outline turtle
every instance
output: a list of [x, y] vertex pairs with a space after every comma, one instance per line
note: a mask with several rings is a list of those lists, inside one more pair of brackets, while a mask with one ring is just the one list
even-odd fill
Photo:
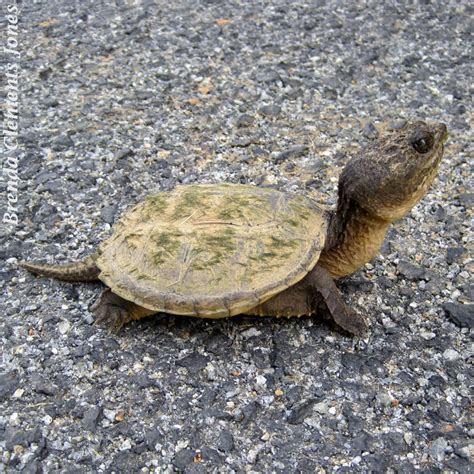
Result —
[[348, 161], [339, 178], [336, 210], [326, 209], [305, 195], [288, 193], [274, 188], [243, 184], [192, 184], [176, 186], [174, 190], [153, 193], [129, 210], [114, 226], [111, 236], [99, 244], [96, 252], [81, 261], [58, 265], [21, 262], [21, 266], [37, 275], [71, 281], [101, 280], [107, 286], [91, 309], [95, 314], [95, 322], [117, 330], [130, 321], [159, 313], [208, 318], [221, 318], [242, 315], [286, 317], [329, 313], [338, 326], [356, 337], [367, 333], [366, 318], [346, 305], [336, 284], [337, 280], [353, 273], [377, 254], [390, 224], [406, 215], [424, 195], [435, 178], [448, 134], [444, 123], [429, 123], [417, 120], [387, 127], [381, 135]]

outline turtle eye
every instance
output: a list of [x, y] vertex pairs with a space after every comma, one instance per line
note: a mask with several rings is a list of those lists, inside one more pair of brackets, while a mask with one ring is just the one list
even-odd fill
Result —
[[432, 149], [434, 141], [434, 138], [432, 134], [428, 132], [422, 132], [415, 135], [412, 140], [412, 146], [417, 152], [422, 154], [426, 153]]

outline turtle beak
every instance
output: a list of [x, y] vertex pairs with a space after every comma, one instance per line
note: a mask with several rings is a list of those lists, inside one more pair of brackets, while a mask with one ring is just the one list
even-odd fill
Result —
[[444, 144], [444, 143], [447, 139], [449, 134], [448, 133], [447, 126], [443, 123], [439, 123], [437, 126], [437, 132], [440, 142]]
[[436, 169], [442, 158], [444, 150], [444, 144], [448, 137], [448, 133], [447, 126], [443, 123], [432, 123], [431, 126], [434, 134], [436, 143], [439, 143], [438, 147], [435, 153], [423, 164], [421, 166], [422, 169], [427, 170]]
[[431, 160], [431, 166], [435, 165], [437, 167], [443, 155], [444, 151], [444, 144], [449, 136], [448, 132], [447, 127], [444, 123], [440, 123], [436, 125], [436, 131], [437, 137], [440, 143], [440, 145], [437, 152], [434, 156], [434, 160]]

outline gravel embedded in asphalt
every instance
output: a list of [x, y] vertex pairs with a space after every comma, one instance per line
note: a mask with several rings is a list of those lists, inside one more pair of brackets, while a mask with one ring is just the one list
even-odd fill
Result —
[[[469, 472], [473, 454], [469, 391], [473, 296], [471, 231], [472, 197], [470, 122], [471, 44], [469, 34], [472, 9], [467, 2], [272, 2], [158, 1], [114, 2], [66, 0], [62, 2], [23, 2], [18, 32], [21, 61], [20, 142], [24, 150], [19, 161], [18, 226], [0, 228], [0, 254], [6, 263], [1, 267], [0, 472], [383, 472], [390, 468], [403, 472]], [[20, 259], [62, 262], [84, 257], [110, 234], [111, 224], [128, 208], [152, 191], [167, 190], [180, 183], [251, 183], [306, 194], [328, 206], [335, 205], [338, 176], [348, 157], [378, 135], [381, 124], [414, 118], [446, 122], [450, 135], [437, 181], [410, 215], [392, 227], [380, 255], [341, 284], [346, 301], [371, 320], [371, 336], [363, 342], [350, 338], [325, 319], [306, 318], [283, 320], [243, 317], [214, 321], [169, 316], [150, 318], [128, 325], [117, 336], [93, 325], [89, 307], [103, 287], [99, 284], [73, 284], [34, 277], [17, 268]], [[7, 206], [7, 181], [0, 180], [0, 210]], [[8, 20], [4, 10], [0, 27], [6, 33]]]

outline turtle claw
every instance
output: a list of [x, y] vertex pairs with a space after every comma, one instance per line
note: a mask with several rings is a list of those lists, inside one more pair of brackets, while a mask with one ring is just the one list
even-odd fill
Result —
[[351, 309], [346, 307], [345, 311], [335, 312], [333, 314], [334, 321], [343, 329], [356, 336], [362, 337], [368, 333], [368, 326], [365, 320], [360, 314], [355, 311]]
[[342, 297], [332, 277], [324, 268], [318, 266], [311, 272], [311, 277], [316, 290], [321, 294], [326, 305], [336, 324], [351, 334], [360, 337], [365, 335], [368, 331], [368, 327], [364, 318], [358, 313], [347, 306], [342, 299]]
[[128, 313], [124, 309], [111, 305], [103, 305], [93, 311], [96, 316], [93, 325], [96, 326], [106, 326], [111, 333], [117, 334], [128, 319]]
[[89, 308], [95, 315], [95, 320], [93, 325], [106, 326], [111, 333], [118, 333], [124, 324], [131, 320], [130, 316], [127, 310], [123, 307], [116, 304], [114, 300], [115, 295], [108, 289], [103, 291], [99, 299]]

